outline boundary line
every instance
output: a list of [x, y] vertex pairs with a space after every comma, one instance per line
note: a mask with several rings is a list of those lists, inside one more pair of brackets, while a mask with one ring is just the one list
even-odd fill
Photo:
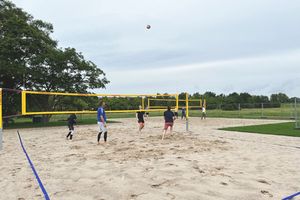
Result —
[[42, 191], [44, 195], [45, 200], [50, 200], [50, 199], [47, 192], [42, 183], [38, 175], [30, 158], [27, 153], [22, 141], [21, 137], [19, 133], [19, 131], [17, 131], [21, 146], [23, 150], [23, 151], [25, 154], [29, 163], [34, 174]]
[[296, 196], [300, 195], [300, 192], [298, 192], [294, 194], [284, 198], [281, 200], [290, 200], [294, 198]]

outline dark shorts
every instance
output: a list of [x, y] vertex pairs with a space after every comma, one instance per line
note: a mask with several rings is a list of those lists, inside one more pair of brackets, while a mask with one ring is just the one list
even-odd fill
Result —
[[165, 122], [164, 130], [167, 130], [169, 126], [170, 127], [172, 128], [173, 126], [173, 122]]
[[69, 131], [70, 130], [74, 130], [74, 125], [72, 124], [68, 124]]
[[138, 123], [140, 124], [141, 123], [145, 123], [144, 120], [140, 120], [139, 118]]

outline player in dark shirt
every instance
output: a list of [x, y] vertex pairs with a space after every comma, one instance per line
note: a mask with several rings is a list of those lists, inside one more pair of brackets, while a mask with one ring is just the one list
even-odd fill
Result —
[[[136, 113], [136, 117], [138, 121], [139, 127], [139, 131], [141, 134], [141, 131], [144, 127], [145, 122], [144, 119], [145, 112], [143, 111], [139, 111]], [[142, 110], [142, 107], [140, 106], [139, 105], [139, 109]]]
[[186, 110], [183, 106], [181, 114], [181, 119], [186, 119]]
[[172, 134], [173, 122], [174, 124], [175, 117], [174, 113], [171, 111], [171, 107], [169, 106], [168, 105], [167, 111], [164, 112], [164, 118], [165, 122], [163, 135], [162, 136], [162, 140], [163, 140], [168, 128], [169, 126], [170, 128], [170, 134]]
[[77, 118], [75, 114], [71, 114], [67, 120], [68, 122], [68, 126], [69, 132], [67, 136], [66, 137], [67, 140], [70, 136], [70, 139], [71, 141], [74, 133], [74, 124], [76, 124], [76, 120]]
[[175, 119], [178, 119], [178, 108], [175, 108], [174, 115], [175, 113]]

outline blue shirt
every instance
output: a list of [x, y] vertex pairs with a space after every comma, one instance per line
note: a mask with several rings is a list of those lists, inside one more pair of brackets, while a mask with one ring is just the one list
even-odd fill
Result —
[[102, 122], [101, 119], [101, 115], [103, 117], [105, 122], [106, 122], [106, 118], [107, 120], [104, 108], [100, 106], [97, 111], [97, 118], [98, 122]]

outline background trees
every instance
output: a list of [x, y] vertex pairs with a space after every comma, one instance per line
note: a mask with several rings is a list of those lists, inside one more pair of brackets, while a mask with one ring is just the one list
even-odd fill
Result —
[[[88, 89], [103, 88], [110, 82], [105, 78], [105, 73], [100, 69], [91, 61], [86, 60], [82, 54], [77, 52], [75, 48], [59, 48], [57, 42], [49, 36], [53, 31], [52, 24], [34, 18], [30, 15], [10, 2], [5, 0], [0, 0], [0, 87], [5, 88], [42, 91], [73, 92], [87, 93]], [[58, 103], [59, 99], [51, 98], [47, 96], [37, 98], [42, 98], [42, 104], [34, 104], [41, 110], [46, 110], [55, 107]], [[10, 107], [15, 106], [13, 100], [8, 97], [3, 97], [8, 101], [4, 102], [12, 106], [5, 105], [4, 107]], [[4, 115], [14, 114], [15, 110], [8, 109], [4, 111]]]

